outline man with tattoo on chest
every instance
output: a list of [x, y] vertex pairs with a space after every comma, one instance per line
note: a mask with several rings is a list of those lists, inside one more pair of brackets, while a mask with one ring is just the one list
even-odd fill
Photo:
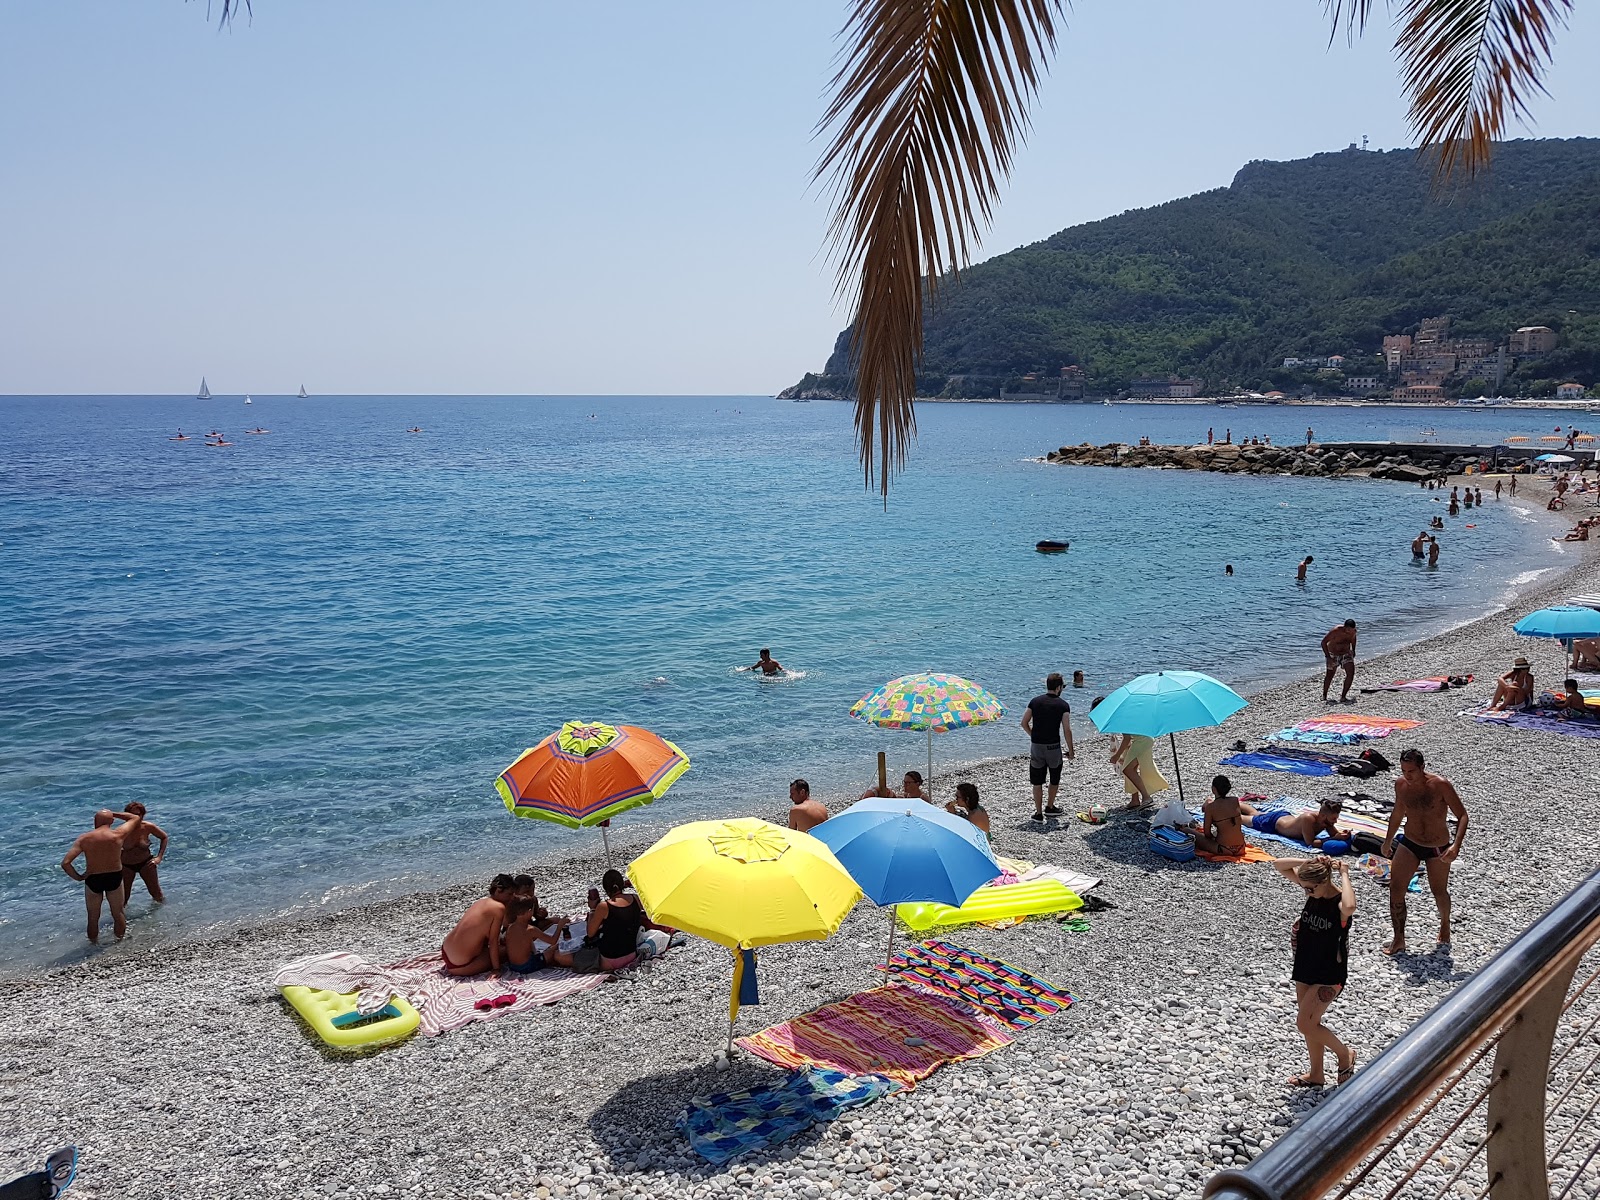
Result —
[[[1422, 751], [1412, 748], [1400, 755], [1401, 777], [1395, 781], [1395, 805], [1390, 817], [1382, 854], [1392, 860], [1390, 875], [1390, 910], [1394, 937], [1381, 948], [1385, 954], [1394, 955], [1406, 952], [1407, 886], [1421, 864], [1426, 870], [1430, 887], [1437, 904], [1440, 922], [1437, 943], [1448, 946], [1450, 939], [1451, 899], [1448, 890], [1449, 865], [1456, 859], [1464, 842], [1469, 822], [1467, 812], [1453, 785], [1441, 776], [1426, 771]], [[1454, 816], [1457, 831], [1452, 841], [1447, 820]]]

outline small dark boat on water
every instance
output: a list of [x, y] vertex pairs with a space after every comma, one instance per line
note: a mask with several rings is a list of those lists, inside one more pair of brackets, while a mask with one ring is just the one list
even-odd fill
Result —
[[1069, 548], [1070, 543], [1066, 541], [1041, 540], [1036, 543], [1035, 548], [1037, 552], [1047, 554], [1065, 553]]

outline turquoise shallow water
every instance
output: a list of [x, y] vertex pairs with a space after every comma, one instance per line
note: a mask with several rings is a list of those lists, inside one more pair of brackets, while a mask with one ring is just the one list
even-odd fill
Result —
[[[1413, 569], [1406, 543], [1439, 507], [1428, 493], [1398, 484], [1057, 468], [1033, 460], [1050, 446], [1083, 440], [1203, 438], [1207, 425], [1302, 440], [1308, 414], [1321, 437], [1415, 438], [1424, 422], [1446, 440], [1486, 440], [1562, 422], [1557, 414], [1163, 407], [924, 405], [912, 463], [885, 507], [862, 488], [845, 405], [751, 398], [260, 398], [199, 401], [160, 398], [0, 399], [0, 816], [11, 836], [0, 869], [0, 959], [16, 968], [80, 952], [79, 894], [55, 865], [96, 808], [143, 800], [176, 840], [164, 872], [173, 901], [156, 917], [134, 902], [140, 941], [259, 913], [382, 893], [500, 864], [583, 835], [508, 817], [491, 789], [497, 770], [568, 717], [642, 723], [680, 742], [696, 765], [650, 818], [784, 812], [787, 780], [804, 774], [824, 793], [861, 788], [881, 747], [897, 769], [923, 761], [923, 740], [864, 728], [844, 715], [856, 696], [892, 675], [931, 668], [972, 675], [1019, 712], [1047, 670], [1084, 668], [1095, 691], [1157, 666], [1202, 668], [1244, 687], [1307, 670], [1325, 629], [1353, 615], [1368, 648], [1410, 640], [1504, 602], [1510, 582], [1562, 562], [1504, 506], [1452, 524], [1439, 571]], [[1016, 752], [1021, 734], [1008, 722], [936, 740], [941, 762]], [[765, 644], [799, 676], [771, 683], [732, 672]], [[166, 441], [175, 428], [228, 430], [231, 449]], [[1039, 537], [1070, 538], [1069, 555], [1034, 554]], [[1316, 555], [1309, 587], [1292, 583], [1302, 554]]]

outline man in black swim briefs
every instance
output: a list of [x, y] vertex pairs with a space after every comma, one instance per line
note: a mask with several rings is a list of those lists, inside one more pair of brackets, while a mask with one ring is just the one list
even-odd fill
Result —
[[[143, 819], [139, 813], [102, 811], [95, 813], [93, 829], [79, 836], [61, 862], [62, 869], [71, 878], [84, 884], [88, 939], [98, 945], [102, 898], [109, 902], [116, 939], [121, 940], [126, 934], [125, 901], [122, 860], [124, 845], [141, 827]], [[75, 865], [75, 859], [84, 857], [85, 869], [81, 873]]]
[[[1460, 852], [1469, 824], [1468, 813], [1452, 784], [1441, 776], [1426, 771], [1422, 752], [1414, 748], [1405, 750], [1400, 757], [1401, 777], [1395, 781], [1395, 807], [1390, 817], [1382, 853], [1393, 860], [1390, 873], [1390, 907], [1393, 936], [1381, 949], [1392, 956], [1406, 951], [1407, 886], [1421, 865], [1425, 869], [1439, 912], [1438, 944], [1449, 945], [1451, 902], [1448, 887], [1450, 865]], [[1456, 821], [1456, 836], [1451, 840], [1448, 821], [1452, 815]]]
[[[1046, 679], [1046, 692], [1030, 701], [1021, 718], [1021, 728], [1030, 735], [1029, 777], [1035, 806], [1034, 820], [1043, 821], [1045, 816], [1060, 814], [1056, 801], [1063, 765], [1062, 737], [1065, 737], [1065, 758], [1076, 757], [1070, 718], [1070, 705], [1060, 696], [1066, 684], [1060, 672], [1051, 672]], [[1046, 778], [1049, 782], [1048, 804], [1043, 794]]]

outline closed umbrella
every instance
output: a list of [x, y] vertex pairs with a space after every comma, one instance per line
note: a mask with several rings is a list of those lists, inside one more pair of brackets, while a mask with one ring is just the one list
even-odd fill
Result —
[[888, 959], [892, 954], [895, 903], [934, 902], [959, 907], [979, 888], [1003, 873], [980, 829], [964, 819], [930, 805], [904, 799], [868, 797], [812, 829], [813, 836], [827, 845], [874, 905], [891, 908]]
[[1180, 802], [1184, 795], [1176, 750], [1174, 733], [1196, 728], [1215, 726], [1247, 705], [1247, 701], [1223, 683], [1204, 673], [1188, 671], [1167, 671], [1142, 675], [1116, 689], [1090, 711], [1090, 719], [1102, 732], [1152, 737], [1168, 736], [1176, 768]]
[[916, 673], [891, 680], [863, 696], [849, 710], [851, 716], [883, 728], [926, 731], [928, 735], [928, 789], [932, 797], [932, 733], [996, 721], [1006, 713], [1005, 706], [987, 690], [965, 678], [943, 673]]
[[740, 999], [740, 984], [756, 947], [802, 940], [826, 940], [863, 895], [859, 886], [825, 844], [810, 834], [786, 829], [755, 818], [693, 822], [672, 829], [628, 866], [628, 877], [652, 919], [729, 947], [735, 954], [735, 977], [730, 1002], [729, 1046]]
[[534, 747], [527, 750], [496, 779], [495, 787], [507, 809], [516, 816], [550, 821], [572, 828], [600, 825], [608, 861], [610, 853], [606, 824], [613, 815], [658, 800], [691, 766], [689, 758], [677, 745], [643, 728], [588, 721], [568, 721]]

